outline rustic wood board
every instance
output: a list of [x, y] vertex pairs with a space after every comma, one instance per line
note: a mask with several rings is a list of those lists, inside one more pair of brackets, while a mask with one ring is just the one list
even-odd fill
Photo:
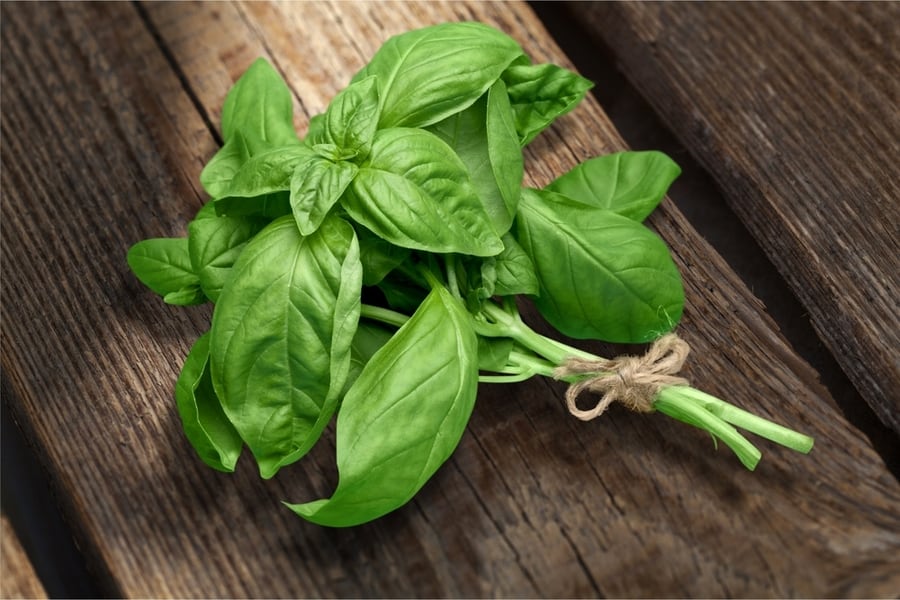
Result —
[[5, 512], [0, 515], [0, 598], [9, 599], [22, 598], [35, 599], [48, 597], [35, 571], [33, 566], [7, 516]]
[[900, 312], [896, 311], [900, 288], [900, 8], [898, 3], [696, 3], [570, 3], [573, 14], [611, 48], [624, 72], [684, 144], [715, 177], [734, 212], [739, 215], [809, 312], [810, 321], [839, 363], [884, 423], [900, 433]]
[[[264, 483], [249, 460], [241, 460], [235, 475], [212, 472], [197, 461], [181, 432], [171, 395], [181, 362], [194, 338], [208, 326], [209, 309], [166, 307], [130, 275], [123, 259], [129, 245], [148, 236], [179, 235], [204, 200], [196, 177], [216, 148], [218, 115], [226, 90], [254, 58], [267, 55], [285, 74], [296, 95], [298, 129], [392, 32], [450, 19], [478, 19], [500, 27], [517, 38], [537, 60], [566, 61], [526, 5], [501, 3], [261, 3], [2, 4], [2, 134], [4, 141], [2, 275], [5, 295], [1, 361], [16, 418], [38, 450], [90, 563], [109, 595], [154, 597], [237, 596], [883, 596], [900, 590], [900, 487], [863, 436], [845, 421], [812, 370], [787, 346], [757, 300], [667, 201], [650, 222], [672, 247], [684, 276], [689, 301], [681, 332], [696, 350], [687, 373], [697, 386], [817, 437], [817, 447], [808, 458], [769, 445], [756, 473], [745, 472], [727, 451], [714, 451], [707, 436], [658, 416], [642, 417], [615, 410], [597, 422], [581, 423], [565, 414], [561, 385], [537, 380], [509, 387], [484, 387], [469, 428], [453, 457], [408, 506], [372, 524], [348, 530], [318, 529], [280, 507], [278, 500], [302, 501], [328, 494], [335, 481], [332, 438], [327, 438], [304, 460]], [[530, 180], [541, 184], [583, 158], [624, 147], [598, 105], [589, 101], [536, 142], [529, 153]]]

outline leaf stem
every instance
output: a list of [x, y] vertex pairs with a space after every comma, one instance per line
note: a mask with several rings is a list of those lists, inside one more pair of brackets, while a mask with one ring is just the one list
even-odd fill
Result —
[[398, 327], [400, 327], [408, 321], [410, 317], [404, 314], [382, 307], [362, 303], [361, 307], [360, 316]]

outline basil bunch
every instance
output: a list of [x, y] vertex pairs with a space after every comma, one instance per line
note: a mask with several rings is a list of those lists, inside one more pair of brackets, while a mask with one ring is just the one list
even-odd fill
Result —
[[[513, 38], [480, 23], [451, 23], [419, 29], [389, 39], [322, 114], [313, 118], [303, 140], [293, 129], [291, 91], [267, 61], [257, 60], [228, 93], [222, 115], [223, 146], [201, 173], [201, 182], [212, 199], [189, 225], [187, 238], [148, 239], [131, 247], [127, 261], [140, 280], [171, 304], [215, 303], [211, 327], [192, 347], [176, 386], [176, 402], [187, 436], [206, 465], [231, 472], [246, 444], [266, 479], [302, 457], [316, 442], [328, 422], [337, 414], [337, 462], [341, 481], [331, 498], [288, 506], [304, 518], [323, 525], [350, 526], [376, 518], [406, 503], [453, 452], [472, 412], [479, 382], [519, 381], [536, 374], [547, 375], [568, 356], [587, 354], [539, 335], [522, 323], [513, 298], [529, 295], [547, 321], [568, 336], [632, 343], [649, 341], [674, 328], [685, 301], [680, 276], [663, 242], [640, 222], [658, 205], [680, 168], [659, 152], [625, 152], [588, 160], [541, 189], [523, 189], [523, 146], [584, 98], [592, 83], [553, 64], [532, 64]], [[747, 466], [754, 466], [759, 453], [721, 428], [725, 419], [760, 431], [758, 423], [714, 409], [696, 390], [680, 388], [662, 398], [666, 413], [709, 430], [735, 448]], [[796, 448], [808, 443], [781, 433], [763, 427], [763, 434]]]

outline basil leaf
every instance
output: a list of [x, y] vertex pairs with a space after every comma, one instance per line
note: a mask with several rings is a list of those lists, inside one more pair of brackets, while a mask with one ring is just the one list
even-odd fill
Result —
[[478, 336], [478, 367], [480, 371], [499, 371], [507, 365], [509, 357], [512, 351], [514, 343], [512, 339], [504, 337], [500, 338], [491, 338]]
[[384, 295], [389, 307], [394, 310], [409, 314], [415, 311], [424, 300], [427, 295], [427, 290], [404, 274], [396, 271], [390, 273], [377, 284], [378, 288]]
[[365, 366], [380, 348], [384, 346], [394, 334], [396, 330], [375, 321], [361, 318], [351, 344], [351, 358], [350, 369], [344, 389], [349, 389], [359, 376]]
[[400, 34], [387, 40], [363, 69], [353, 79], [354, 83], [370, 76], [377, 76], [380, 107], [379, 128], [398, 127], [423, 127], [437, 122], [468, 107], [487, 91], [513, 61], [524, 54], [521, 47], [509, 36], [484, 24], [473, 22], [440, 24]]
[[504, 250], [495, 257], [496, 280], [493, 294], [500, 296], [510, 296], [522, 294], [533, 295], [539, 295], [539, 284], [532, 261], [510, 232], [503, 236]]
[[290, 184], [290, 202], [294, 218], [301, 233], [307, 235], [313, 233], [321, 224], [330, 210], [338, 201], [358, 171], [358, 167], [352, 163], [344, 161], [333, 162], [314, 153], [305, 157], [295, 169]]
[[630, 151], [611, 154], [587, 160], [552, 182], [544, 189], [567, 196], [579, 202], [615, 212], [636, 221], [643, 221], [656, 207], [664, 197], [670, 185], [681, 173], [680, 167], [665, 154], [657, 151], [636, 152]]
[[198, 276], [200, 288], [209, 299], [216, 303], [225, 283], [231, 275], [233, 265], [249, 240], [265, 227], [269, 220], [261, 218], [216, 216], [214, 202], [208, 202], [188, 226], [188, 241], [190, 257], [193, 270]]
[[296, 513], [311, 522], [334, 527], [350, 526], [373, 520], [405, 504], [449, 457], [460, 440], [474, 405], [478, 383], [477, 340], [470, 317], [446, 289], [439, 287], [432, 291], [412, 317], [371, 359], [345, 397], [337, 421], [337, 461], [340, 479], [332, 498], [288, 506]]
[[525, 146], [557, 118], [570, 111], [583, 99], [587, 92], [593, 87], [593, 83], [577, 74], [559, 66], [549, 64], [527, 65], [518, 64], [511, 66], [503, 73], [502, 78], [506, 83], [521, 146]]
[[292, 177], [297, 166], [316, 155], [309, 148], [299, 145], [294, 145], [270, 149], [247, 159], [223, 189], [220, 197], [216, 199], [216, 209], [219, 215], [238, 216], [256, 215], [274, 218], [290, 213], [290, 193]]
[[465, 167], [450, 147], [436, 136], [424, 130], [407, 128], [393, 128], [378, 131], [375, 136], [369, 161], [362, 166], [341, 201], [342, 205], [353, 219], [395, 245], [434, 252], [453, 252], [488, 257], [502, 251], [502, 243], [493, 229], [473, 187]]
[[154, 292], [165, 298], [170, 295], [176, 299], [182, 296], [180, 292], [185, 289], [199, 288], [199, 280], [192, 267], [188, 246], [188, 238], [151, 238], [136, 243], [129, 250], [126, 258], [128, 265], [141, 282]]
[[611, 342], [640, 343], [653, 340], [676, 325], [683, 312], [684, 294], [679, 273], [663, 241], [641, 224], [615, 213], [586, 206], [549, 192], [524, 189], [517, 221], [518, 241], [533, 261], [540, 285], [540, 294], [534, 302], [543, 316], [563, 334], [576, 338], [595, 338]]
[[516, 211], [523, 178], [523, 160], [505, 86], [502, 81], [498, 81], [491, 88], [488, 93], [470, 107], [427, 128], [451, 147], [466, 166], [475, 189], [495, 230], [499, 233], [508, 232]]
[[322, 130], [309, 136], [311, 144], [333, 144], [338, 152], [333, 160], [356, 158], [361, 161], [367, 157], [378, 122], [378, 92], [376, 84], [377, 77], [372, 76], [355, 81], [336, 95], [325, 112]]
[[205, 190], [214, 198], [222, 197], [230, 185], [232, 179], [247, 160], [254, 156], [277, 147], [300, 144], [299, 139], [293, 127], [293, 109], [291, 92], [277, 71], [264, 59], [260, 58], [253, 63], [228, 92], [223, 106], [222, 121], [223, 146], [201, 172], [200, 181]]
[[222, 135], [226, 144], [238, 134], [242, 137], [251, 156], [275, 147], [299, 143], [299, 139], [294, 129], [292, 95], [290, 90], [278, 72], [264, 58], [259, 58], [250, 66], [229, 91], [225, 99], [222, 112]]
[[368, 286], [377, 285], [392, 271], [410, 257], [410, 250], [390, 243], [373, 233], [365, 227], [357, 226], [356, 231], [360, 246], [360, 255], [363, 268], [363, 285]]
[[497, 276], [496, 269], [496, 262], [494, 257], [477, 257], [457, 256], [455, 262], [455, 276], [460, 292], [465, 300], [467, 309], [475, 315], [479, 312], [484, 301], [494, 295]]
[[183, 306], [197, 305], [207, 303], [208, 299], [197, 282], [179, 290], [166, 294], [163, 298], [164, 302], [168, 304]]
[[208, 365], [209, 353], [209, 333], [207, 332], [196, 341], [189, 353], [175, 387], [175, 395], [177, 407], [186, 436], [204, 463], [218, 471], [232, 472], [241, 453], [243, 442], [224, 412], [213, 388]]
[[275, 220], [247, 244], [219, 298], [212, 320], [210, 353], [213, 383], [228, 416], [255, 456], [263, 478], [272, 477], [279, 468], [300, 458], [316, 441], [337, 405], [349, 369], [350, 347], [360, 311], [361, 269], [355, 234], [349, 224], [336, 216], [326, 219], [313, 235], [301, 236], [291, 216]]

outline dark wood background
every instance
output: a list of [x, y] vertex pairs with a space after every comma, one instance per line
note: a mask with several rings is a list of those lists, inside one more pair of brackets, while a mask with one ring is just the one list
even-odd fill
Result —
[[[463, 596], [571, 597], [576, 596], [895, 596], [900, 590], [900, 485], [888, 467], [896, 450], [897, 328], [897, 185], [896, 86], [884, 80], [896, 67], [896, 7], [816, 10], [811, 7], [701, 11], [695, 7], [576, 4], [551, 15], [557, 24], [575, 16], [580, 33], [622, 69], [691, 156], [716, 179], [723, 199], [767, 256], [849, 382], [859, 407], [835, 397], [832, 374], [815, 368], [785, 335], [748, 282], [706, 241], [680, 204], [666, 200], [649, 223], [670, 245], [685, 279], [688, 302], [680, 333], [695, 348], [686, 373], [696, 386], [817, 438], [809, 457], [761, 443], [764, 460], [753, 474], [705, 435], [659, 416], [640, 416], [617, 410], [586, 424], [566, 415], [560, 384], [544, 381], [483, 387], [470, 425], [454, 456], [408, 506], [367, 526], [343, 530], [323, 529], [304, 522], [279, 505], [327, 495], [334, 483], [333, 439], [328, 437], [305, 460], [264, 482], [247, 459], [231, 475], [213, 472], [198, 462], [180, 430], [171, 391], [189, 344], [208, 324], [210, 309], [167, 307], [136, 281], [124, 262], [127, 247], [146, 236], [180, 235], [204, 200], [197, 174], [220, 144], [218, 125], [224, 94], [254, 58], [265, 55], [282, 72], [295, 94], [295, 122], [300, 132], [390, 34], [445, 20], [477, 19], [513, 35], [535, 59], [572, 65], [546, 28], [548, 7], [511, 3], [2, 3], [2, 398], [39, 465], [40, 476], [78, 550], [97, 594], [140, 597]], [[596, 99], [591, 99], [548, 131], [527, 152], [528, 183], [542, 184], [584, 158], [625, 148], [625, 141]], [[866, 68], [860, 83], [809, 83], [822, 72]], [[798, 49], [798, 31], [830, 31], [847, 23], [849, 43], [811, 35]], [[805, 57], [796, 70], [785, 66], [779, 42]], [[618, 76], [598, 81], [598, 99], [626, 83]]]

